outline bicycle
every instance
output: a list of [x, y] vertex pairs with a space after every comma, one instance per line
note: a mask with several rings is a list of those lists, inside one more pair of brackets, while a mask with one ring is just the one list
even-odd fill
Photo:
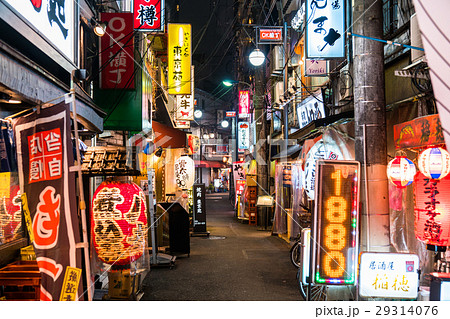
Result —
[[[297, 279], [299, 286], [300, 293], [304, 300], [315, 301], [326, 301], [327, 297], [328, 287], [325, 285], [316, 285], [310, 282], [309, 271], [309, 257], [310, 251], [309, 247], [310, 239], [310, 232], [311, 216], [310, 209], [301, 204], [300, 205], [307, 213], [300, 213], [298, 220], [299, 221], [299, 225], [302, 230], [298, 235], [295, 242], [290, 250], [290, 254], [291, 262], [298, 268], [297, 275]], [[309, 288], [312, 291], [309, 293]]]

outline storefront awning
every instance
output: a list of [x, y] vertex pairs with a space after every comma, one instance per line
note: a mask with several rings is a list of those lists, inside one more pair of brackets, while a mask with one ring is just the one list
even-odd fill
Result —
[[164, 125], [153, 120], [152, 125], [154, 136], [154, 141], [153, 141], [155, 149], [159, 147], [166, 148], [186, 148], [187, 139], [186, 132]]
[[225, 168], [226, 166], [224, 163], [216, 161], [195, 161], [195, 167], [215, 168]]
[[282, 150], [277, 154], [271, 157], [271, 160], [280, 159], [293, 159], [298, 157], [302, 148], [300, 145], [291, 145], [293, 146], [288, 146], [287, 150]]

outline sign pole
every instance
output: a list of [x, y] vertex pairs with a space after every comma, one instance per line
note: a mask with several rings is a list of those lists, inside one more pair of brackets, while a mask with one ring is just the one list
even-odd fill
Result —
[[81, 245], [77, 245], [77, 248], [83, 248], [84, 250], [85, 263], [87, 288], [88, 298], [89, 301], [92, 301], [92, 288], [91, 275], [89, 260], [89, 254], [88, 250], [89, 246], [87, 233], [86, 216], [86, 205], [84, 195], [82, 179], [81, 162], [80, 152], [79, 147], [79, 138], [77, 121], [76, 102], [76, 97], [74, 85], [74, 74], [75, 70], [73, 70], [71, 74], [71, 86], [70, 91], [74, 124], [76, 152], [77, 164], [76, 168], [78, 176], [78, 183], [80, 195], [79, 207], [80, 207], [82, 223], [82, 229], [83, 241]]

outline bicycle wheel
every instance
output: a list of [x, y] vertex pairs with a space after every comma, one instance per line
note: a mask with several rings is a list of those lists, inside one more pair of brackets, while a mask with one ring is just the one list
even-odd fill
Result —
[[309, 300], [308, 298], [309, 286], [308, 284], [304, 284], [300, 275], [301, 271], [300, 268], [297, 273], [297, 281], [298, 279], [300, 293], [302, 297], [305, 301], [326, 301], [327, 299], [327, 286], [322, 286], [311, 284], [311, 295]]
[[296, 268], [300, 268], [301, 267], [302, 257], [302, 246], [300, 240], [298, 240], [298, 241], [294, 243], [292, 247], [290, 249], [290, 258], [292, 263]]

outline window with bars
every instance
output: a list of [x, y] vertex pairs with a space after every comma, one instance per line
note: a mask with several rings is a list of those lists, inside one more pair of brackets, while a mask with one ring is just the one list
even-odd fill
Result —
[[389, 38], [390, 35], [394, 34], [394, 33], [398, 28], [398, 0], [383, 0], [383, 34], [385, 38]]

